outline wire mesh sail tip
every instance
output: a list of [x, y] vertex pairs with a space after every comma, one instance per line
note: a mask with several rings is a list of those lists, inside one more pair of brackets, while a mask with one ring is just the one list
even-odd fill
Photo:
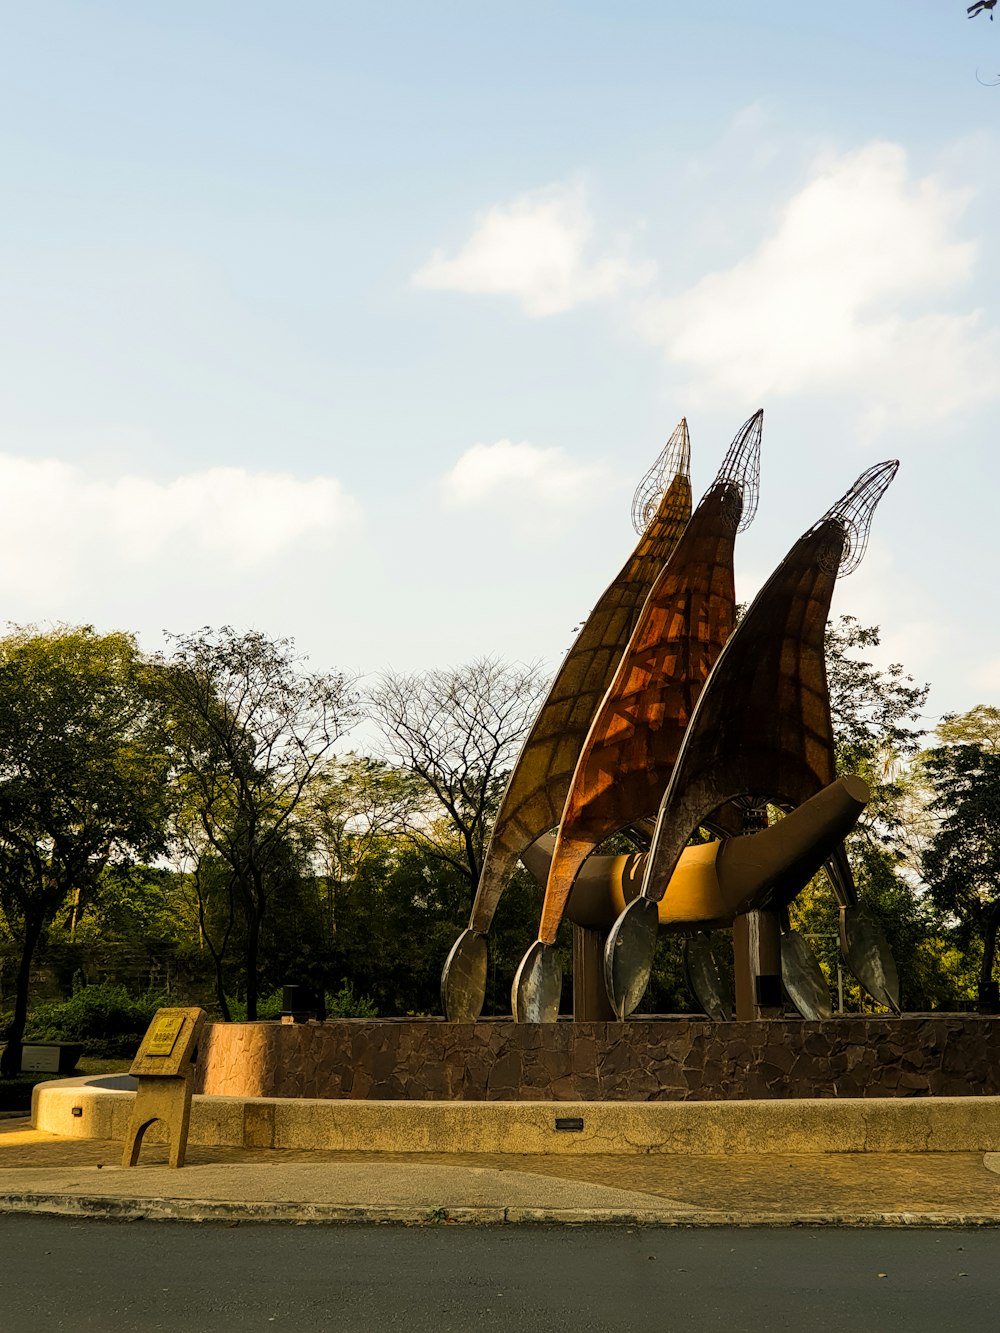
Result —
[[821, 565], [841, 578], [855, 571], [863, 559], [868, 545], [872, 519], [875, 509], [898, 471], [900, 460], [887, 460], [872, 467], [862, 474], [845, 494], [836, 502], [810, 531], [815, 532], [825, 524], [831, 525], [831, 541], [820, 557]]
[[762, 434], [763, 409], [760, 409], [743, 425], [731, 444], [712, 486], [726, 486], [732, 488], [733, 517], [738, 521], [737, 531], [742, 532], [751, 524], [756, 513], [759, 496], [760, 474], [760, 450]]
[[655, 517], [663, 497], [676, 476], [690, 477], [690, 441], [686, 418], [682, 418], [659, 455], [638, 485], [632, 502], [632, 520], [634, 528], [640, 535], [645, 532]]

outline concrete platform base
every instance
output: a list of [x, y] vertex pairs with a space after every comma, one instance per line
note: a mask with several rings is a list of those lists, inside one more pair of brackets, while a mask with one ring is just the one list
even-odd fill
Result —
[[[1000, 1152], [1000, 1108], [995, 1097], [890, 1098], [691, 1102], [514, 1102], [370, 1101], [194, 1096], [189, 1143], [195, 1146], [331, 1150], [351, 1152], [515, 1154], [768, 1154], [966, 1152]], [[134, 1101], [134, 1081], [124, 1075], [79, 1078], [38, 1084], [33, 1093], [32, 1123], [35, 1129], [72, 1138], [123, 1141]], [[160, 1126], [153, 1125], [147, 1141], [161, 1141]]]

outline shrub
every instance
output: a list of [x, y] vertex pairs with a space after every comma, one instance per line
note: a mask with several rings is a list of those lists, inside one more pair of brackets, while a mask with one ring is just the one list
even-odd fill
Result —
[[85, 1054], [107, 1058], [126, 1058], [133, 1055], [157, 1009], [170, 1002], [168, 998], [152, 992], [133, 997], [121, 984], [103, 983], [78, 987], [70, 998], [64, 1001], [36, 1005], [29, 1013], [24, 1039], [82, 1042]]
[[374, 1018], [378, 1016], [377, 1007], [367, 995], [355, 996], [351, 982], [345, 979], [337, 993], [327, 993], [326, 999], [328, 1018]]
[[[283, 993], [280, 988], [268, 994], [258, 997], [257, 1016], [259, 1020], [269, 1020], [278, 1019], [282, 1013]], [[247, 1017], [247, 1008], [245, 998], [226, 995], [232, 1021], [237, 1022], [245, 1022]]]
[[[378, 1016], [378, 1009], [368, 995], [355, 995], [352, 983], [345, 979], [337, 993], [327, 992], [325, 996], [328, 1018], [374, 1018]], [[281, 988], [259, 998], [258, 1005], [258, 1020], [274, 1020], [281, 1016], [283, 1004], [283, 992]], [[233, 1022], [246, 1022], [246, 1004], [244, 999], [226, 996]]]

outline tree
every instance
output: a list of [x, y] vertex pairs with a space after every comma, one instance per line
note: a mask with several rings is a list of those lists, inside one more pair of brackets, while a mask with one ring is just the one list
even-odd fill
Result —
[[[252, 1020], [258, 1013], [260, 935], [275, 896], [288, 881], [289, 859], [305, 858], [304, 832], [296, 819], [309, 782], [344, 730], [355, 721], [359, 708], [350, 682], [342, 673], [306, 673], [290, 639], [271, 639], [257, 630], [241, 634], [226, 625], [217, 631], [206, 628], [189, 636], [172, 636], [173, 653], [159, 660], [159, 675], [168, 718], [167, 736], [174, 765], [180, 815], [175, 827], [198, 863], [213, 857], [222, 875], [222, 893], [231, 894], [242, 915], [247, 1015]], [[216, 968], [220, 1007], [227, 1013], [221, 953]]]
[[[916, 682], [899, 663], [879, 668], [866, 654], [880, 645], [880, 629], [844, 615], [826, 629], [827, 672], [838, 772], [860, 774], [873, 794], [865, 815], [847, 842], [860, 897], [884, 930], [898, 967], [904, 1004], [924, 1008], [946, 988], [921, 955], [936, 926], [912, 879], [899, 872], [906, 857], [907, 819], [912, 798], [907, 767], [923, 736], [921, 711], [930, 687]], [[823, 884], [817, 893], [817, 881], [803, 892], [791, 910], [794, 923], [806, 936], [819, 941], [816, 950], [828, 968], [835, 962], [836, 911]]]
[[996, 744], [996, 710], [982, 706], [962, 716], [945, 718], [937, 736], [947, 742], [923, 754], [921, 769], [932, 793], [930, 809], [938, 821], [921, 858], [922, 871], [933, 901], [944, 911], [954, 914], [966, 936], [977, 934], [984, 944], [979, 976], [980, 1004], [992, 1010], [997, 1007], [998, 998], [993, 976], [1000, 919], [1000, 749]]
[[898, 803], [903, 793], [899, 781], [903, 763], [915, 753], [924, 734], [920, 713], [929, 692], [928, 684], [918, 684], [898, 662], [882, 669], [858, 654], [880, 645], [880, 628], [863, 625], [852, 616], [841, 616], [826, 632], [827, 674], [835, 739], [838, 771], [862, 775], [872, 790], [873, 798], [864, 826], [871, 832], [878, 823], [884, 836], [899, 828]]
[[491, 656], [451, 670], [432, 670], [414, 674], [385, 673], [369, 695], [370, 709], [382, 732], [384, 757], [417, 775], [429, 800], [418, 818], [410, 821], [410, 833], [419, 835], [439, 861], [457, 871], [466, 880], [472, 897], [479, 880], [489, 831], [506, 776], [548, 684], [536, 665], [511, 665]]
[[40, 937], [72, 891], [83, 902], [107, 866], [158, 853], [165, 845], [166, 760], [158, 739], [155, 703], [149, 689], [149, 676], [132, 636], [122, 633], [99, 635], [90, 627], [61, 628], [45, 633], [20, 628], [0, 642], [0, 904], [20, 951], [14, 1012], [2, 1065], [5, 1074], [20, 1067], [20, 1043], [26, 1019], [31, 962]]
[[936, 730], [937, 738], [942, 745], [971, 744], [979, 746], [984, 752], [992, 754], [1000, 753], [1000, 709], [990, 705], [977, 705], [963, 714], [950, 714], [943, 717]]

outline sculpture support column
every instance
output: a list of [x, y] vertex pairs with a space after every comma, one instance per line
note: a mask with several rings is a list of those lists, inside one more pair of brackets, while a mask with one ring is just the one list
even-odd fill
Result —
[[779, 1018], [782, 1014], [780, 925], [778, 915], [772, 911], [754, 910], [738, 916], [733, 923], [735, 1001], [736, 1021]]
[[575, 1022], [592, 1021], [616, 1021], [616, 1015], [607, 995], [603, 972], [603, 959], [606, 933], [600, 930], [582, 927], [574, 924], [572, 928], [573, 948], [573, 1017]]

